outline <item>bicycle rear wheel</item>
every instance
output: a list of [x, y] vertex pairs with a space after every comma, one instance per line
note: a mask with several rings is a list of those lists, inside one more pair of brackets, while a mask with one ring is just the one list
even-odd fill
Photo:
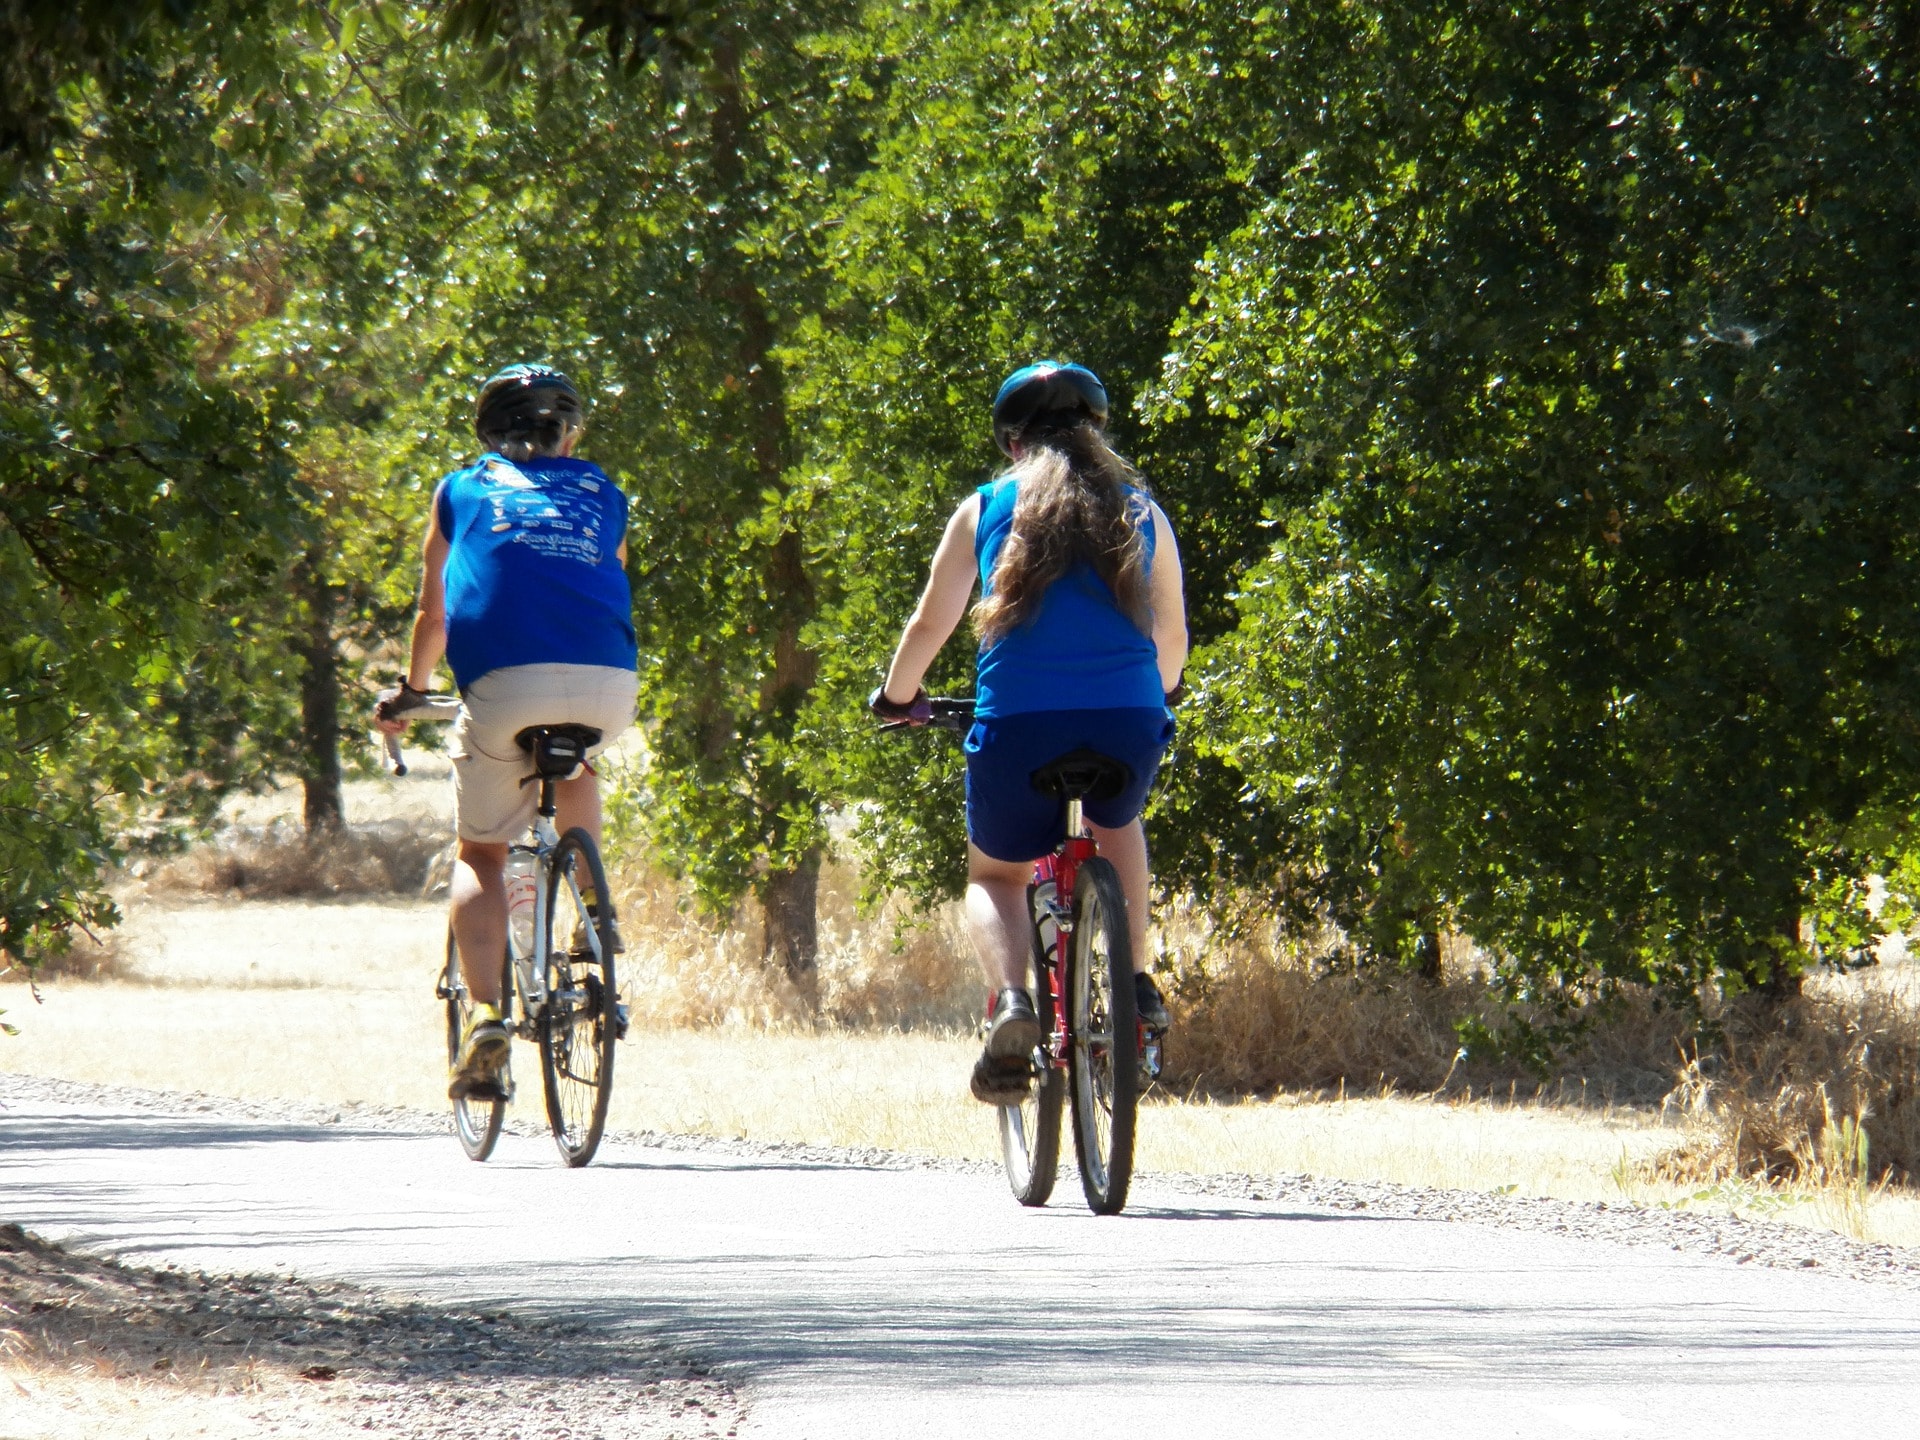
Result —
[[[504, 1065], [500, 1073], [502, 1095], [492, 1098], [469, 1096], [452, 1100], [455, 1132], [466, 1155], [474, 1161], [485, 1161], [493, 1151], [501, 1131], [510, 1081]], [[458, 1061], [461, 1043], [473, 1007], [460, 967], [454, 936], [450, 927], [447, 935], [445, 963], [437, 992], [445, 1000], [449, 1072]], [[503, 962], [503, 998], [509, 982]]]
[[1076, 1151], [1084, 1195], [1096, 1214], [1117, 1214], [1124, 1206], [1131, 1178], [1138, 1083], [1138, 1043], [1130, 942], [1124, 898], [1117, 875], [1109, 861], [1095, 857], [1080, 865], [1073, 895], [1074, 930], [1068, 956], [1069, 1053]]
[[1029, 885], [1028, 894], [1033, 930], [1029, 968], [1029, 988], [1045, 1036], [1032, 1057], [1036, 1077], [1026, 1099], [1018, 1106], [1001, 1106], [997, 1111], [1004, 1166], [1013, 1195], [1024, 1206], [1042, 1206], [1050, 1198], [1058, 1171], [1060, 1123], [1065, 1091], [1064, 1072], [1047, 1062], [1055, 1021], [1055, 1007], [1042, 956], [1040, 897], [1035, 887]]
[[[538, 1027], [547, 1113], [557, 1146], [569, 1167], [584, 1166], [592, 1159], [604, 1129], [614, 1070], [614, 1048], [620, 1027], [615, 973], [612, 902], [602, 862], [593, 839], [581, 828], [570, 829], [552, 853], [548, 872], [547, 933], [540, 938], [548, 956], [548, 996]], [[581, 894], [586, 889], [597, 897], [597, 915], [589, 911]]]

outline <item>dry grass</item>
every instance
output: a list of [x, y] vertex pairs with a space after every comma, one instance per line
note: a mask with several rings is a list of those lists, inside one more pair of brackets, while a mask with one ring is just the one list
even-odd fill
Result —
[[[1478, 1095], [1603, 1106], [1656, 1104], [1685, 1125], [1685, 1141], [1637, 1165], [1661, 1181], [1687, 1186], [1750, 1182], [1784, 1196], [1814, 1194], [1847, 1207], [1864, 1184], [1910, 1184], [1920, 1172], [1920, 1006], [1905, 962], [1865, 975], [1822, 975], [1810, 980], [1804, 995], [1779, 1007], [1749, 996], [1732, 1003], [1708, 995], [1698, 1016], [1658, 1003], [1649, 992], [1630, 990], [1585, 1016], [1590, 1028], [1547, 1079], [1513, 1058], [1465, 1054], [1457, 1039], [1462, 1021], [1498, 1025], [1503, 1013], [1461, 947], [1437, 986], [1412, 977], [1322, 975], [1277, 933], [1219, 944], [1196, 913], [1175, 907], [1161, 925], [1162, 965], [1182, 1016], [1170, 1078], [1196, 1092], [1224, 1096], [1295, 1091], [1344, 1094], [1351, 1090], [1453, 1097]], [[1556, 1017], [1520, 1012], [1538, 1025]]]
[[[338, 1105], [354, 1102], [444, 1111], [444, 1017], [431, 992], [444, 938], [444, 909], [428, 901], [231, 903], [205, 900], [145, 904], [129, 911], [127, 979], [44, 985], [39, 1006], [19, 987], [0, 983], [0, 1004], [23, 1033], [0, 1043], [0, 1067], [100, 1083]], [[1654, 1175], [1651, 1162], [1684, 1138], [1683, 1118], [1648, 1107], [1567, 1106], [1458, 1095], [1434, 1099], [1358, 1091], [1342, 1097], [1299, 1094], [1209, 1100], [1159, 1091], [1142, 1118], [1139, 1159], [1144, 1168], [1197, 1172], [1308, 1173], [1332, 1177], [1765, 1213], [1896, 1243], [1920, 1245], [1920, 1205], [1894, 1187], [1850, 1215], [1820, 1199], [1745, 1185], [1704, 1187]], [[991, 1161], [998, 1156], [992, 1117], [965, 1092], [975, 1041], [969, 1031], [890, 1030], [744, 1018], [696, 1027], [637, 1027], [620, 1054], [610, 1122], [617, 1128], [867, 1147]], [[514, 1115], [539, 1122], [537, 1056], [517, 1044], [513, 1063], [522, 1087]], [[664, 989], [640, 942], [622, 970], [630, 987]], [[508, 1143], [544, 1152], [547, 1142], [514, 1138]]]
[[845, 867], [829, 865], [823, 869], [819, 891], [820, 949], [815, 982], [804, 990], [762, 957], [763, 921], [751, 900], [726, 920], [701, 914], [689, 903], [684, 887], [665, 872], [642, 861], [618, 866], [612, 878], [623, 932], [632, 950], [629, 1002], [654, 1025], [671, 1028], [744, 1025], [773, 1030], [928, 1030], [950, 1032], [970, 1028], [981, 1009], [982, 986], [955, 906], [922, 919], [891, 903], [876, 915], [861, 917], [855, 903], [857, 880]]
[[443, 831], [424, 831], [403, 821], [384, 821], [311, 837], [298, 825], [277, 821], [264, 826], [230, 829], [216, 841], [166, 861], [144, 865], [134, 872], [152, 893], [165, 895], [210, 894], [259, 899], [427, 893], [445, 882], [450, 856], [450, 837]]
[[[1177, 1013], [1167, 1076], [1142, 1127], [1140, 1163], [1152, 1169], [1275, 1172], [1730, 1208], [1920, 1244], [1920, 1201], [1904, 1189], [1919, 1150], [1920, 988], [1892, 983], [1920, 966], [1817, 980], [1775, 1029], [1754, 1009], [1722, 1006], [1708, 1015], [1725, 1033], [1719, 1049], [1697, 1045], [1698, 1021], [1631, 995], [1597, 1020], [1584, 1046], [1544, 1083], [1513, 1060], [1460, 1054], [1456, 1023], [1499, 1016], [1466, 951], [1451, 949], [1443, 985], [1322, 975], [1273, 933], [1222, 943], [1192, 909], [1173, 905], [1157, 917], [1155, 957]], [[0, 1046], [0, 1064], [40, 1074], [262, 1097], [442, 1106], [442, 1022], [430, 994], [444, 933], [443, 912], [416, 900], [231, 901], [284, 889], [332, 894], [331, 884], [411, 887], [411, 867], [445, 834], [444, 799], [413, 782], [368, 781], [350, 793], [361, 834], [386, 835], [374, 821], [406, 812], [422, 843], [310, 857], [264, 801], [244, 815], [248, 835], [147, 881], [128, 901], [130, 920], [104, 959], [68, 970], [37, 1010], [23, 989], [0, 998], [26, 1034]], [[982, 987], [955, 910], [917, 922], [900, 909], [860, 916], [854, 875], [831, 865], [822, 877], [820, 974], [807, 994], [762, 960], [760, 919], [749, 904], [728, 924], [697, 914], [678, 883], [643, 861], [616, 855], [615, 889], [630, 950], [620, 973], [638, 1022], [614, 1098], [615, 1126], [994, 1158], [993, 1126], [964, 1092]], [[135, 1033], [188, 1036], [177, 1051], [125, 1043]], [[325, 989], [325, 1003], [278, 992]]]
[[[68, 949], [36, 956], [33, 966], [33, 975], [40, 980], [100, 981], [125, 978], [129, 964], [129, 953], [123, 930], [115, 929], [91, 934], [83, 932], [74, 934]], [[22, 973], [16, 967], [0, 966], [0, 978]]]
[[1751, 1003], [1726, 1007], [1716, 1018], [1725, 1038], [1718, 1050], [1690, 1057], [1670, 1098], [1693, 1119], [1688, 1143], [1661, 1161], [1660, 1174], [1687, 1180], [1711, 1182], [1745, 1179], [1849, 1192], [1873, 1182], [1911, 1184], [1920, 1173], [1920, 1010], [1907, 987], [1885, 981], [1821, 976], [1777, 1013]]
[[[1216, 1095], [1366, 1091], [1453, 1096], [1491, 1095], [1593, 1105], [1656, 1104], [1673, 1088], [1681, 1043], [1697, 1028], [1685, 1015], [1658, 1007], [1647, 993], [1625, 995], [1594, 1014], [1585, 1041], [1546, 1079], [1512, 1055], [1463, 1053], [1459, 1025], [1473, 1020], [1497, 1029], [1505, 1014], [1463, 945], [1450, 948], [1444, 979], [1436, 985], [1410, 975], [1324, 974], [1308, 956], [1327, 947], [1303, 946], [1274, 928], [1223, 941], [1195, 907], [1176, 903], [1159, 916], [1156, 968], [1181, 1015], [1173, 1080], [1193, 1090]], [[1540, 1025], [1557, 1018], [1535, 1011], [1525, 1017]]]

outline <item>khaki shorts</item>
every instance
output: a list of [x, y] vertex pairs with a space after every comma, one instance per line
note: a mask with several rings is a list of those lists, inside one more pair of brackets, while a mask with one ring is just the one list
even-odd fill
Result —
[[600, 666], [541, 664], [498, 669], [482, 676], [464, 691], [462, 710], [453, 727], [449, 747], [454, 782], [456, 834], [463, 840], [501, 844], [515, 839], [533, 820], [539, 786], [520, 783], [534, 773], [530, 756], [514, 742], [519, 731], [534, 725], [580, 724], [600, 729], [603, 741], [588, 753], [596, 756], [634, 721], [637, 711], [637, 675], [632, 671]]

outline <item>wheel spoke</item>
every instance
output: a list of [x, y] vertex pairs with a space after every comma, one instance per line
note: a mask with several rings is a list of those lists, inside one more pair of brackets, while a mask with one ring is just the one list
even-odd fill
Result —
[[[614, 1031], [606, 1022], [609, 996], [617, 996], [612, 955], [597, 921], [586, 908], [581, 891], [589, 889], [607, 903], [609, 894], [603, 869], [586, 833], [575, 829], [564, 836], [552, 859], [548, 890], [550, 993], [539, 1029], [549, 1121], [561, 1153], [570, 1165], [586, 1164], [597, 1147], [604, 1126], [612, 1076]], [[574, 942], [582, 937], [585, 943], [575, 950]]]

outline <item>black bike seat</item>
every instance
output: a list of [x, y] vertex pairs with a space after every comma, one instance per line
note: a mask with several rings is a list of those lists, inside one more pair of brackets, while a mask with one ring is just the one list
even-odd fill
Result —
[[516, 743], [533, 757], [536, 774], [546, 779], [564, 779], [573, 774], [585, 761], [589, 750], [600, 743], [603, 732], [593, 727], [576, 724], [563, 724], [550, 726], [538, 725], [525, 728], [516, 735]]
[[1057, 758], [1032, 772], [1030, 778], [1034, 789], [1068, 800], [1079, 799], [1105, 800], [1120, 795], [1132, 782], [1133, 773], [1130, 767], [1116, 759], [1083, 746]]

